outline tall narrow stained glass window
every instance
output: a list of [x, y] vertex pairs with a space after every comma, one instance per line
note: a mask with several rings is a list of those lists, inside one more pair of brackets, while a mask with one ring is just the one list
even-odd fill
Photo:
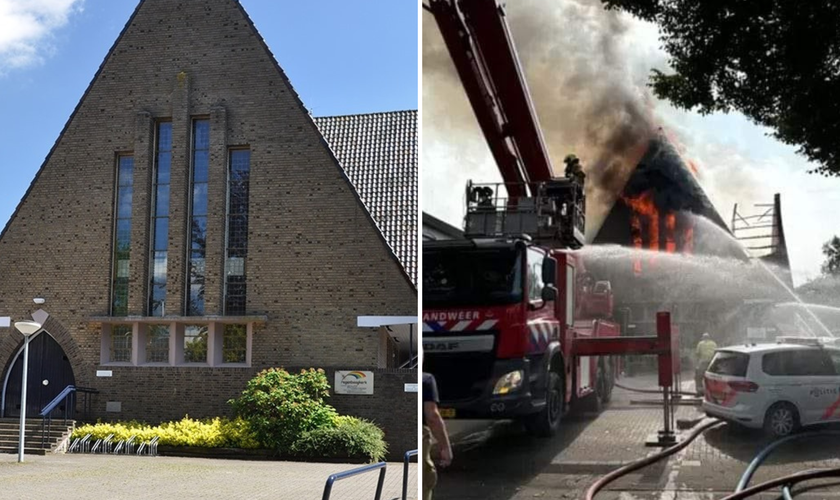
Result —
[[158, 122], [156, 160], [154, 176], [154, 202], [152, 218], [152, 225], [153, 229], [149, 302], [149, 316], [164, 316], [166, 295], [169, 212], [170, 178], [172, 138], [172, 122]]
[[190, 226], [190, 241], [188, 269], [188, 288], [189, 292], [187, 308], [187, 315], [203, 315], [205, 311], [204, 303], [205, 291], [205, 266], [206, 248], [208, 176], [209, 152], [209, 120], [196, 120], [193, 124], [192, 199]]
[[225, 267], [224, 314], [229, 315], [240, 315], [245, 314], [246, 306], [246, 271], [245, 264], [247, 255], [250, 161], [250, 151], [246, 149], [235, 149], [230, 151], [229, 161], [227, 223], [227, 238]]
[[113, 316], [128, 316], [129, 259], [130, 255], [131, 222], [133, 187], [133, 168], [134, 164], [132, 156], [119, 156], [117, 167], [117, 184], [115, 216], [114, 252], [113, 265], [112, 306], [111, 310]]

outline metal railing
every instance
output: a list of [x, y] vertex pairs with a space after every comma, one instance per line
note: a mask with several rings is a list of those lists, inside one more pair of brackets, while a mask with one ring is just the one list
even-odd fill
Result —
[[416, 369], [418, 365], [419, 361], [419, 355], [415, 355], [397, 367], [400, 369]]
[[51, 433], [52, 412], [64, 401], [64, 414], [63, 416], [65, 428], [67, 424], [68, 416], [72, 419], [72, 413], [75, 406], [75, 396], [76, 388], [72, 385], [68, 385], [49, 403], [41, 410], [39, 414], [42, 418], [42, 436], [41, 447], [44, 448], [47, 435]]
[[322, 500], [329, 500], [333, 484], [337, 481], [368, 472], [376, 470], [380, 470], [378, 482], [374, 500], [380, 500], [383, 488], [387, 464], [386, 462], [378, 462], [380, 463], [371, 464], [346, 471], [341, 472], [330, 475], [326, 482], [322, 497]]
[[402, 496], [402, 500], [407, 500], [408, 496], [408, 489], [409, 467], [410, 457], [418, 455], [418, 449], [407, 451], [404, 455], [403, 475]]
[[[93, 388], [76, 386], [76, 393], [81, 393], [83, 396], [82, 404], [81, 404], [83, 415], [83, 419], [86, 421], [89, 415], [92, 405], [91, 398], [90, 394], [98, 394], [99, 390]], [[73, 411], [75, 412], [75, 400], [74, 402]], [[71, 417], [76, 417], [74, 412]]]

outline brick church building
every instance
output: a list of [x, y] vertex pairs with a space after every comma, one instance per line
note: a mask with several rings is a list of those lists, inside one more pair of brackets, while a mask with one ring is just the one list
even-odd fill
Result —
[[[356, 180], [320, 130], [238, 1], [142, 0], [112, 47], [0, 237], [0, 308], [15, 321], [32, 318], [44, 326], [30, 343], [27, 414], [34, 415], [68, 384], [95, 390], [87, 419], [158, 421], [231, 414], [226, 401], [238, 395], [252, 376], [266, 367], [323, 367], [331, 376], [335, 370], [374, 370], [375, 395], [335, 395], [330, 402], [342, 412], [371, 419], [383, 426], [395, 456], [416, 446], [416, 394], [404, 392], [404, 383], [417, 382], [416, 370], [398, 369], [381, 351], [394, 341], [383, 330], [357, 327], [359, 316], [416, 316], [416, 145], [416, 112], [382, 115], [401, 118], [382, 122], [385, 151], [401, 169], [396, 176], [380, 165], [358, 169]], [[22, 336], [12, 329], [1, 329], [2, 417], [15, 417], [20, 411]], [[374, 218], [375, 206], [384, 197], [401, 207]], [[374, 140], [358, 146], [362, 158], [383, 153]], [[365, 194], [359, 187], [381, 178], [386, 189]], [[353, 139], [352, 119], [346, 119], [347, 133], [336, 137]]]

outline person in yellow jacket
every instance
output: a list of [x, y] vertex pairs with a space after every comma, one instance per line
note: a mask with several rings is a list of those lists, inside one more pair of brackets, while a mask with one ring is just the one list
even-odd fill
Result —
[[717, 344], [711, 338], [710, 333], [703, 333], [702, 337], [696, 348], [695, 388], [698, 395], [703, 395], [703, 383], [704, 375], [710, 364], [717, 348]]

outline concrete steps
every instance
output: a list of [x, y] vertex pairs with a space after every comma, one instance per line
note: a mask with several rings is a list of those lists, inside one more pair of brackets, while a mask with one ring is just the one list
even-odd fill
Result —
[[[75, 421], [68, 421], [65, 427], [63, 419], [53, 421], [48, 432], [44, 432], [42, 419], [26, 419], [24, 454], [42, 455], [54, 451], [67, 440], [75, 425]], [[0, 422], [0, 453], [18, 453], [19, 447], [19, 419], [13, 418], [2, 418]]]

